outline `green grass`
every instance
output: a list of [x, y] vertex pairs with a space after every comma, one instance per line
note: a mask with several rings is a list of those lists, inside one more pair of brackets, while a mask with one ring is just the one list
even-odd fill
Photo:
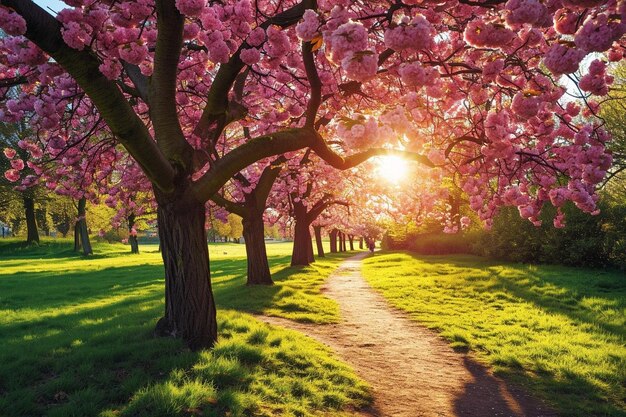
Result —
[[7, 240], [0, 244], [0, 416], [209, 416], [299, 416], [342, 415], [345, 411], [369, 403], [368, 389], [347, 366], [336, 360], [328, 349], [301, 334], [266, 325], [241, 311], [260, 312], [306, 321], [323, 323], [337, 321], [337, 306], [320, 294], [319, 287], [342, 257], [330, 257], [308, 268], [288, 268], [291, 244], [268, 244], [270, 263], [278, 284], [265, 288], [245, 287], [245, 251], [243, 245], [229, 244], [210, 245], [214, 287], [218, 305], [219, 341], [213, 351], [191, 352], [177, 340], [151, 337], [155, 322], [163, 313], [163, 270], [156, 246], [143, 245], [139, 255], [130, 255], [126, 245], [95, 244], [96, 255], [86, 258], [72, 255], [69, 241], [43, 241], [39, 247], [24, 248], [18, 242]]
[[395, 306], [410, 313], [412, 318], [438, 331], [458, 350], [471, 350], [478, 358], [492, 366], [496, 373], [522, 384], [551, 403], [562, 415], [570, 417], [611, 416], [626, 416], [626, 314], [626, 278], [623, 272], [498, 263], [471, 256], [420, 256], [397, 252], [388, 252], [369, 257], [364, 261], [363, 272], [367, 280]]

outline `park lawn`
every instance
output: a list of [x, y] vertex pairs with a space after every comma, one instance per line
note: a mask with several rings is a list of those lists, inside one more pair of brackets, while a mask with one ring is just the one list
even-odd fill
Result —
[[[43, 241], [40, 247], [22, 249], [17, 243], [0, 243], [0, 416], [201, 416], [305, 416], [340, 415], [369, 403], [369, 390], [349, 367], [335, 359], [326, 347], [298, 333], [267, 325], [238, 309], [321, 323], [337, 321], [337, 307], [320, 294], [319, 286], [344, 256], [329, 257], [308, 268], [289, 268], [290, 243], [268, 243], [270, 264], [277, 278], [277, 286], [254, 289], [245, 286], [245, 252], [243, 245], [231, 244], [210, 245], [214, 287], [218, 306], [219, 342], [212, 351], [190, 352], [177, 340], [151, 337], [154, 326], [163, 311], [163, 269], [157, 247], [144, 245], [140, 255], [130, 255], [128, 245], [95, 244], [95, 255], [85, 258], [72, 254], [69, 241]], [[299, 308], [294, 307], [298, 300], [306, 300]]]
[[499, 263], [472, 256], [420, 256], [402, 252], [381, 252], [364, 260], [363, 273], [368, 282], [395, 306], [410, 313], [411, 318], [439, 332], [459, 351], [469, 350], [481, 360], [491, 365], [496, 373], [523, 385], [553, 405], [562, 415], [570, 417], [613, 416], [626, 416], [626, 277], [623, 272], [562, 267]]

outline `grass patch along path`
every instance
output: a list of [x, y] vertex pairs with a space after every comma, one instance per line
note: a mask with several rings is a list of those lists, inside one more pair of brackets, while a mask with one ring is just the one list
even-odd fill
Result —
[[368, 282], [396, 307], [407, 312], [416, 321], [438, 331], [458, 350], [469, 350], [474, 357], [491, 366], [496, 374], [524, 386], [549, 401], [563, 417], [626, 417], [626, 326], [626, 280], [623, 272], [574, 268], [544, 265], [504, 264], [472, 256], [421, 256], [400, 252], [379, 253], [364, 260], [363, 273]]
[[270, 314], [308, 322], [325, 323], [338, 321], [338, 309], [335, 303], [321, 296], [320, 285], [340, 261], [342, 257], [329, 257], [310, 268], [288, 268], [291, 244], [268, 244], [270, 263], [277, 282], [274, 287], [253, 289], [245, 286], [246, 261], [243, 245], [228, 244], [210, 245], [215, 293], [218, 306], [219, 341], [212, 351], [190, 352], [179, 340], [152, 337], [153, 327], [163, 311], [163, 267], [156, 245], [143, 245], [139, 255], [131, 255], [127, 246], [95, 244], [95, 256], [83, 257], [71, 254], [70, 242], [42, 242], [42, 246], [30, 248], [0, 241], [0, 417], [297, 417], [342, 416], [369, 402], [368, 389], [349, 367], [335, 359], [329, 349], [299, 333], [270, 326], [241, 311]]
[[372, 409], [361, 414], [369, 416], [424, 417], [452, 416], [459, 417], [546, 417], [555, 415], [540, 403], [518, 390], [508, 386], [504, 381], [488, 372], [486, 368], [467, 355], [456, 352], [434, 332], [414, 323], [402, 313], [389, 307], [386, 301], [369, 286], [360, 273], [361, 261], [368, 254], [362, 253], [345, 260], [336, 272], [331, 275], [323, 289], [323, 293], [339, 305], [341, 321], [335, 324], [317, 325], [298, 323], [273, 317], [264, 317], [268, 322], [304, 332], [332, 347], [346, 361], [355, 367], [360, 376], [373, 386], [374, 404]]

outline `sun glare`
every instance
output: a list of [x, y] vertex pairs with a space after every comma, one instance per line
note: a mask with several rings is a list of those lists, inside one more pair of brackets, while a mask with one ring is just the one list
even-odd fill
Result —
[[377, 159], [377, 165], [375, 172], [378, 177], [393, 184], [397, 184], [407, 177], [408, 169], [408, 164], [406, 160], [396, 156], [384, 156]]

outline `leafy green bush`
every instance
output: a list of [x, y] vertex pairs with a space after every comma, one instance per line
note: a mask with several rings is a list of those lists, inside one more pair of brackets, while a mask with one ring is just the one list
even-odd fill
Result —
[[564, 210], [566, 217], [566, 227], [561, 229], [553, 228], [552, 221], [555, 211], [554, 207], [546, 207], [542, 215], [543, 224], [538, 228], [519, 216], [517, 209], [509, 207], [502, 210], [495, 219], [492, 230], [482, 232], [473, 245], [473, 253], [489, 257], [517, 262], [532, 262], [594, 267], [617, 266], [626, 267], [626, 205], [602, 201], [600, 205], [601, 213], [595, 216], [583, 213], [572, 205], [565, 205]]
[[384, 250], [408, 250], [417, 253], [427, 255], [462, 254], [470, 254], [474, 253], [474, 244], [478, 236], [476, 233], [452, 234], [436, 233], [411, 233], [400, 236], [391, 234], [384, 235], [382, 246]]
[[417, 229], [407, 230], [401, 227], [391, 228], [383, 239], [383, 248], [387, 250], [406, 250], [425, 255], [466, 254], [474, 254], [496, 259], [518, 262], [560, 264], [564, 265], [596, 267], [616, 266], [626, 268], [626, 204], [620, 201], [608, 198], [599, 202], [600, 214], [595, 216], [582, 212], [571, 204], [563, 208], [566, 218], [566, 228], [556, 229], [552, 223], [555, 213], [555, 208], [549, 205], [544, 208], [542, 215], [542, 225], [537, 227], [525, 219], [521, 218], [516, 207], [504, 207], [496, 217], [491, 231], [475, 230], [458, 234], [446, 234], [434, 232], [425, 233]]

